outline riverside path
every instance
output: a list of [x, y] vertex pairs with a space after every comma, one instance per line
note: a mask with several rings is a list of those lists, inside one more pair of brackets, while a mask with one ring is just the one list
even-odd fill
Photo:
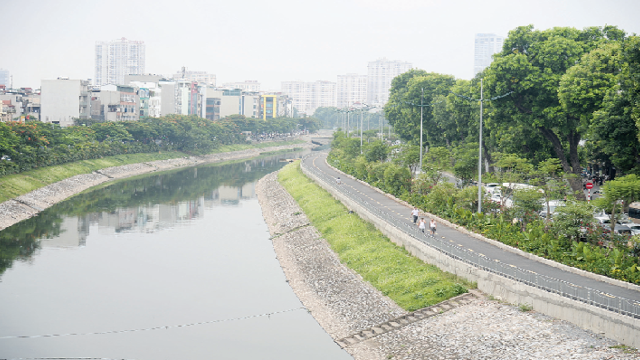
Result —
[[[374, 211], [379, 217], [424, 243], [468, 263], [499, 274], [570, 298], [636, 318], [640, 318], [640, 291], [635, 287], [626, 287], [588, 277], [540, 262], [501, 248], [488, 242], [478, 239], [440, 223], [435, 238], [420, 233], [413, 224], [411, 216], [411, 208], [404, 204], [387, 196], [365, 184], [345, 176], [326, 163], [327, 152], [315, 152], [302, 159], [302, 166], [316, 175], [323, 181], [336, 188], [345, 195]], [[341, 185], [337, 185], [335, 179], [341, 176]]]

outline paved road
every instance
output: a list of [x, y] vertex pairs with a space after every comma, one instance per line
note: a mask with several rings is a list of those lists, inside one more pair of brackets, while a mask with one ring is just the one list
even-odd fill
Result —
[[[439, 223], [437, 232], [437, 236], [494, 260], [513, 265], [539, 274], [558, 279], [580, 286], [595, 289], [616, 296], [640, 302], [640, 291], [625, 288], [585, 277], [550, 266], [501, 249], [493, 245], [465, 234]], [[384, 210], [391, 216], [400, 221], [412, 222], [410, 208], [378, 192], [363, 184], [349, 178], [342, 177], [342, 183], [348, 190], [356, 193], [368, 202], [377, 204], [378, 208]], [[333, 178], [341, 176], [336, 170], [326, 164], [327, 152], [317, 152], [304, 159], [304, 166], [315, 169]]]

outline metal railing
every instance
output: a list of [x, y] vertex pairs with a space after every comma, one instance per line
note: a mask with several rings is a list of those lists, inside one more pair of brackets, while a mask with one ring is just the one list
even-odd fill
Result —
[[334, 178], [312, 167], [304, 165], [304, 160], [315, 154], [309, 154], [304, 157], [301, 166], [325, 183], [365, 208], [376, 216], [421, 242], [437, 250], [450, 257], [486, 271], [568, 298], [634, 318], [640, 318], [640, 303], [636, 301], [609, 294], [595, 289], [581, 286], [562, 280], [543, 275], [508, 264], [499, 261], [488, 257], [435, 237], [418, 229], [415, 225], [399, 218], [380, 208], [364, 199], [358, 194], [348, 190], [346, 186], [337, 184]]

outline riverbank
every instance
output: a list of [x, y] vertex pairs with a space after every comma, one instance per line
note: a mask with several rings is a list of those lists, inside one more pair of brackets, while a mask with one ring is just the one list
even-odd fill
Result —
[[357, 360], [384, 359], [509, 359], [517, 358], [546, 359], [637, 359], [637, 355], [611, 346], [618, 346], [615, 342], [578, 328], [568, 323], [487, 298], [480, 293], [472, 301], [436, 315], [408, 324], [399, 323], [398, 327], [381, 334], [349, 343], [340, 343], [340, 339], [406, 314], [401, 308], [340, 262], [337, 256], [315, 228], [309, 225], [309, 220], [293, 198], [278, 182], [275, 174], [271, 174], [260, 180], [256, 189], [263, 210], [263, 214], [273, 238], [273, 246], [290, 285], [321, 326]]
[[310, 143], [291, 142], [286, 145], [279, 145], [275, 143], [270, 143], [276, 146], [265, 147], [262, 143], [260, 147], [246, 148], [242, 150], [208, 154], [201, 156], [186, 156], [175, 158], [142, 162], [104, 168], [67, 177], [63, 179], [0, 203], [0, 230], [36, 215], [45, 209], [74, 195], [93, 187], [110, 181], [159, 171], [163, 171], [196, 165], [249, 158], [257, 156], [264, 152], [280, 151], [285, 149], [304, 148], [310, 148], [316, 146]]

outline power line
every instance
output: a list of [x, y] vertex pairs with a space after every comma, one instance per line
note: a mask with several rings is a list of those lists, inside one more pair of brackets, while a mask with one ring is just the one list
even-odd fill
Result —
[[[98, 332], [80, 333], [51, 334], [39, 335], [6, 336], [0, 337], [0, 340], [9, 339], [25, 339], [42, 338], [61, 337], [74, 336], [97, 335], [115, 334], [133, 332], [160, 330], [165, 330], [175, 328], [181, 328], [202, 325], [225, 322], [235, 321], [263, 317], [268, 317], [279, 314], [305, 309], [307, 309], [302, 307], [268, 313], [234, 318], [215, 320], [194, 323], [175, 325], [170, 325], [158, 326], [146, 328], [134, 329], [118, 330]], [[86, 358], [90, 360], [95, 358]]]
[[487, 99], [482, 99], [484, 100], [478, 99], [474, 99], [463, 95], [457, 94], [451, 91], [448, 91], [452, 94], [461, 98], [463, 98], [470, 101], [491, 101], [499, 99], [507, 96], [515, 92], [513, 91], [511, 91], [505, 94], [494, 97]]

